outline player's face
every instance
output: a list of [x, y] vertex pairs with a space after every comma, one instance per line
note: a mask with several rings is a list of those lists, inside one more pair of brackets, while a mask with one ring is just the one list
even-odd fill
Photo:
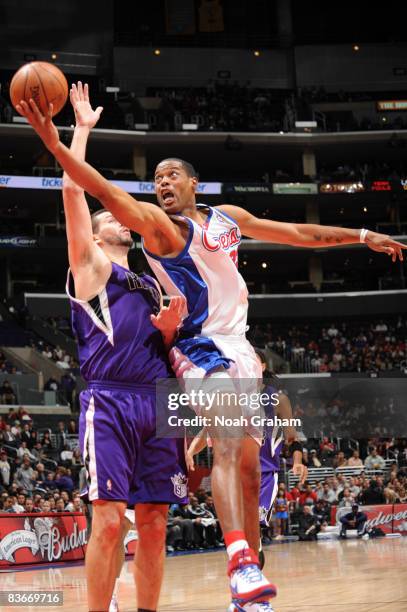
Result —
[[173, 214], [182, 212], [184, 208], [191, 204], [195, 197], [195, 193], [198, 182], [197, 178], [188, 175], [180, 162], [176, 161], [169, 161], [158, 164], [155, 173], [155, 190], [158, 202], [167, 214]]
[[114, 246], [121, 246], [131, 248], [133, 244], [133, 241], [131, 235], [130, 230], [121, 225], [109, 212], [101, 214], [98, 220], [98, 225], [95, 237], [100, 241], [100, 245], [103, 249], [103, 244]]

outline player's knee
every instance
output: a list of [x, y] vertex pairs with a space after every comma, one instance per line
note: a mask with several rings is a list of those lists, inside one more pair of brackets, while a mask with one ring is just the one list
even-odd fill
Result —
[[214, 460], [215, 464], [228, 465], [232, 463], [236, 463], [241, 461], [242, 451], [242, 443], [241, 439], [234, 439], [230, 438], [228, 439], [219, 439], [214, 442]]
[[114, 509], [108, 510], [106, 508], [103, 512], [95, 513], [92, 522], [92, 535], [103, 543], [104, 546], [115, 546], [122, 536], [123, 524], [123, 518], [120, 512]]
[[137, 525], [140, 541], [148, 541], [150, 545], [156, 543], [157, 545], [165, 541], [167, 524], [167, 519], [166, 515], [159, 511], [153, 509], [150, 511], [144, 512], [142, 518], [137, 517]]

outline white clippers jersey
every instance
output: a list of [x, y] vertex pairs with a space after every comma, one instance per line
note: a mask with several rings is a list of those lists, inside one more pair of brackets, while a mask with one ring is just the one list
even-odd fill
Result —
[[188, 315], [184, 318], [182, 334], [210, 336], [217, 335], [244, 335], [246, 330], [248, 303], [248, 291], [244, 280], [238, 271], [238, 246], [241, 241], [241, 234], [238, 226], [234, 220], [226, 214], [214, 208], [198, 204], [198, 208], [209, 209], [208, 217], [203, 227], [186, 217], [180, 216], [188, 225], [189, 233], [185, 247], [177, 257], [167, 258], [156, 256], [147, 251], [143, 244], [143, 249], [149, 263], [157, 278], [169, 296], [186, 296]]

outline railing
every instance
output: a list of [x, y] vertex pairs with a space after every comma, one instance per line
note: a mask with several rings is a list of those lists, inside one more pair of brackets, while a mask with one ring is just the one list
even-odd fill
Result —
[[[390, 459], [385, 459], [385, 468], [382, 470], [370, 470], [365, 468], [365, 466], [355, 467], [342, 467], [334, 469], [333, 467], [309, 468], [307, 480], [311, 484], [322, 481], [330, 477], [334, 477], [338, 475], [342, 475], [346, 477], [357, 477], [363, 474], [368, 477], [381, 476], [389, 471], [391, 464], [395, 462]], [[293, 474], [292, 470], [289, 470], [287, 477], [287, 483], [290, 489], [299, 481], [299, 477]]]

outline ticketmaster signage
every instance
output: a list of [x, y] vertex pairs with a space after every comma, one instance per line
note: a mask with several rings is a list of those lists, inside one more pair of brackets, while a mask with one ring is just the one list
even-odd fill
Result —
[[[0, 175], [0, 187], [11, 188], [47, 190], [62, 190], [62, 179], [57, 177], [43, 177], [21, 176], [14, 176]], [[136, 194], [154, 194], [154, 183], [134, 181], [108, 181], [129, 193]], [[201, 194], [207, 194], [212, 195], [221, 193], [222, 184], [219, 182], [209, 182], [207, 183], [199, 183], [197, 191]]]
[[313, 183], [273, 183], [273, 193], [281, 195], [284, 194], [300, 194], [304, 195], [308, 194], [310, 195], [318, 193], [318, 188], [317, 184]]

